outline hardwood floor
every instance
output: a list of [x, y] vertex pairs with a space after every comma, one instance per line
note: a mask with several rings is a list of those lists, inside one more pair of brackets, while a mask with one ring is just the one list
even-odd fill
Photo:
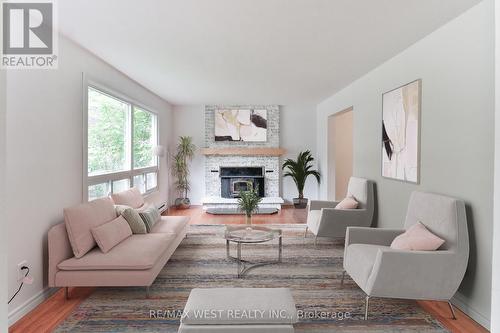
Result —
[[447, 302], [429, 301], [418, 301], [417, 303], [427, 312], [433, 316], [443, 324], [447, 328], [454, 333], [485, 333], [490, 332], [473, 320], [460, 310], [458, 308], [454, 307], [457, 319], [453, 321]]
[[[213, 215], [204, 212], [201, 206], [193, 206], [189, 209], [185, 210], [179, 210], [174, 208], [170, 208], [167, 215], [186, 216], [191, 216], [190, 224], [245, 224], [245, 219], [244, 215]], [[293, 206], [283, 206], [282, 210], [276, 214], [262, 215], [254, 215], [252, 218], [252, 224], [302, 224], [306, 222], [307, 213], [306, 209], [294, 209]]]
[[[9, 333], [30, 333], [51, 332], [84, 300], [92, 293], [93, 288], [72, 288], [70, 291], [70, 299], [65, 301], [63, 289], [61, 289], [15, 324], [9, 328]], [[455, 309], [457, 320], [451, 319], [451, 315], [447, 303], [443, 302], [425, 301], [418, 301], [419, 305], [438, 320], [453, 333], [484, 333], [489, 332], [457, 308]], [[212, 215], [204, 213], [200, 206], [194, 206], [187, 210], [169, 209], [168, 215], [185, 216], [191, 216], [190, 224], [245, 224], [244, 216], [238, 215]], [[253, 217], [253, 223], [258, 224], [296, 224], [305, 223], [307, 214], [306, 210], [296, 210], [292, 207], [284, 207], [278, 214], [270, 215], [257, 215]]]
[[64, 291], [62, 288], [49, 298], [9, 328], [9, 333], [45, 333], [51, 332], [83, 301], [91, 294], [94, 288], [85, 288], [70, 288], [69, 293], [70, 296], [68, 300], [65, 299]]

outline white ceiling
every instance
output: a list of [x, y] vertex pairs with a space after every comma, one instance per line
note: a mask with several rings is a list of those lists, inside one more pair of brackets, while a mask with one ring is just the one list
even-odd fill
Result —
[[317, 102], [334, 93], [474, 5], [481, 0], [140, 0], [59, 0], [59, 25], [62, 33], [103, 59], [141, 84], [173, 104], [289, 104], [303, 102]]

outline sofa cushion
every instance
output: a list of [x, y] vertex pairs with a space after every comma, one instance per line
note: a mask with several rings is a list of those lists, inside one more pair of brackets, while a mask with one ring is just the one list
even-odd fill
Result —
[[388, 246], [384, 246], [368, 244], [350, 244], [345, 251], [344, 268], [348, 273], [362, 289], [365, 285], [370, 275], [379, 249], [384, 248], [388, 249]]
[[116, 193], [111, 195], [112, 200], [113, 200], [116, 205], [124, 205], [129, 206], [133, 208], [139, 208], [144, 205], [144, 200], [142, 195], [138, 189], [134, 187], [122, 192]]
[[100, 226], [92, 228], [91, 231], [98, 246], [103, 253], [107, 253], [114, 247], [124, 240], [132, 235], [131, 229], [129, 225], [122, 215], [115, 219]]
[[109, 198], [103, 198], [72, 207], [64, 209], [64, 218], [69, 240], [75, 257], [80, 258], [97, 245], [92, 234], [91, 229], [113, 220], [117, 217], [115, 209], [112, 200]]
[[151, 231], [153, 233], [169, 233], [177, 235], [181, 233], [184, 228], [185, 228], [189, 221], [189, 217], [183, 216], [161, 216], [160, 220], [156, 223]]
[[123, 215], [121, 214], [127, 209], [131, 209], [131, 207], [130, 206], [122, 205], [115, 205], [115, 208], [117, 216]]
[[175, 239], [175, 235], [158, 233], [156, 234], [132, 235], [106, 253], [101, 252], [98, 248], [92, 250], [83, 257], [79, 259], [75, 258], [67, 259], [59, 264], [58, 268], [62, 270], [146, 270], [152, 268], [154, 265], [168, 249]]
[[147, 233], [147, 229], [145, 224], [138, 212], [135, 209], [131, 208], [126, 208], [122, 213], [122, 215], [128, 223], [131, 229], [133, 234], [143, 234]]
[[146, 227], [147, 231], [148, 232], [152, 232], [151, 231], [156, 223], [160, 220], [160, 214], [157, 207], [153, 205], [148, 205], [147, 207], [138, 211], [138, 212]]

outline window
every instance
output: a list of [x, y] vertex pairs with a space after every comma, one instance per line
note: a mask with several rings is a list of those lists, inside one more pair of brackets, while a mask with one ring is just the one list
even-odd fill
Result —
[[153, 155], [153, 148], [157, 145], [156, 128], [156, 117], [151, 113], [136, 107], [134, 107], [134, 119], [133, 142], [133, 150], [134, 168], [140, 168], [154, 166], [156, 162], [156, 158]]
[[130, 165], [130, 157], [127, 150], [129, 136], [127, 132], [130, 126], [130, 105], [126, 103], [91, 88], [89, 88], [88, 95], [88, 172], [89, 176], [127, 170]]
[[87, 185], [86, 183], [88, 201], [123, 191], [133, 186], [138, 188], [143, 193], [147, 193], [157, 189], [158, 165], [158, 159], [153, 152], [158, 143], [158, 136], [157, 115], [128, 101], [114, 96], [89, 86], [88, 90], [87, 125]]

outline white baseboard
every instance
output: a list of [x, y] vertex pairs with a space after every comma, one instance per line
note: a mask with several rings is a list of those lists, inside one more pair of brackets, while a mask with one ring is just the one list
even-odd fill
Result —
[[452, 299], [451, 301], [453, 305], [454, 305], [470, 317], [475, 321], [488, 330], [490, 330], [490, 319], [483, 315], [473, 308], [468, 305], [463, 299], [461, 295], [457, 293]]
[[37, 306], [56, 292], [59, 288], [44, 288], [44, 289], [10, 312], [9, 311], [8, 318], [8, 325], [10, 326], [26, 315]]

